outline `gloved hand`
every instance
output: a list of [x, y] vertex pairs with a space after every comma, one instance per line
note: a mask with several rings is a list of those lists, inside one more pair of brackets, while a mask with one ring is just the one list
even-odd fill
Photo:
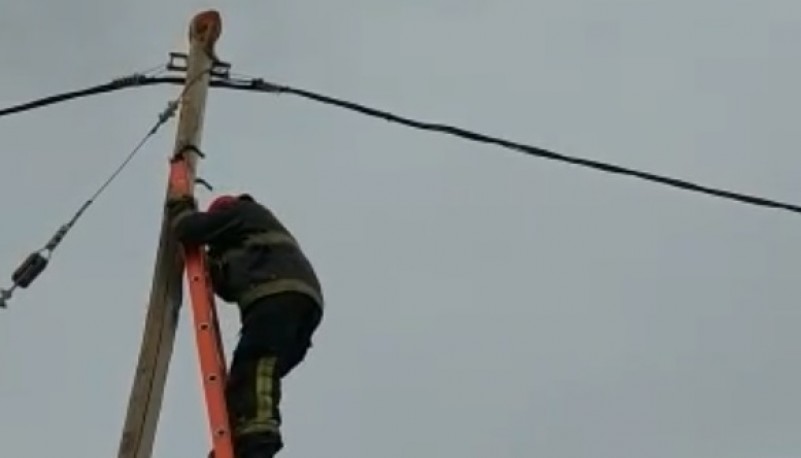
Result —
[[186, 212], [191, 212], [197, 210], [197, 200], [192, 196], [186, 195], [177, 196], [168, 198], [166, 205], [169, 219], [174, 220], [180, 215]]

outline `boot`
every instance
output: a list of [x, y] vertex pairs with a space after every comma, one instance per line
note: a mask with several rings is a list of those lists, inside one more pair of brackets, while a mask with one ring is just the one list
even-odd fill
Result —
[[[273, 448], [265, 448], [257, 450], [255, 449], [248, 450], [236, 456], [236, 458], [274, 458], [277, 451]], [[208, 458], [215, 458], [215, 454], [213, 450], [208, 453]]]
[[[274, 447], [267, 447], [269, 448], [256, 449], [252, 449], [245, 451], [241, 454], [236, 456], [236, 458], [274, 458], [277, 452]], [[215, 454], [213, 450], [208, 453], [208, 458], [215, 458]]]
[[[267, 436], [249, 437], [241, 441], [235, 452], [236, 458], [274, 458], [277, 453], [283, 448], [283, 443], [280, 435], [265, 435]], [[215, 458], [215, 453], [213, 449], [208, 453], [208, 458]]]
[[237, 458], [274, 458], [277, 453], [284, 447], [280, 436], [280, 434], [268, 434], [250, 435], [241, 437], [237, 446]]

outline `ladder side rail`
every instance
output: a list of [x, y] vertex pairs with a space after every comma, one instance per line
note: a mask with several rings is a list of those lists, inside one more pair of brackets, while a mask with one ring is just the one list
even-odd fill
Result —
[[225, 394], [227, 379], [226, 366], [214, 301], [210, 288], [205, 258], [199, 247], [185, 247], [186, 273], [189, 284], [190, 299], [192, 305], [195, 339], [199, 358], [203, 389], [212, 443], [216, 458], [234, 458], [230, 422]]

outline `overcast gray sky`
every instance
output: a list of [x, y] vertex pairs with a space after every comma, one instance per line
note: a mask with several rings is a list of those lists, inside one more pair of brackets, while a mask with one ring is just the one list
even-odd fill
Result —
[[[328, 301], [327, 314], [307, 361], [285, 382], [285, 458], [324, 456], [363, 458], [439, 457], [558, 458], [784, 458], [801, 456], [800, 303], [801, 220], [795, 215], [732, 203], [413, 130], [299, 99], [216, 90], [209, 96], [201, 174], [223, 191], [250, 191], [273, 208], [298, 236], [322, 276]], [[218, 52], [235, 70], [431, 120], [443, 121], [589, 158], [605, 160], [780, 199], [801, 201], [798, 125], [801, 118], [801, 5], [796, 1], [431, 0], [406, 2], [373, 0], [105, 2], [2, 1], [0, 51], [4, 63], [0, 102], [4, 106], [97, 83], [165, 62], [169, 50], [184, 50], [187, 23], [192, 14], [210, 5], [220, 9], [225, 24]], [[140, 343], [175, 122], [163, 129], [71, 233], [45, 274], [0, 314], [0, 455], [17, 458], [115, 456]], [[45, 242], [131, 149], [179, 87], [130, 90], [54, 106], [0, 120], [0, 275], [7, 279], [26, 254]], [[203, 457], [209, 444], [188, 313], [184, 313], [174, 355], [154, 457]], [[239, 326], [233, 307], [222, 312], [229, 351]]]

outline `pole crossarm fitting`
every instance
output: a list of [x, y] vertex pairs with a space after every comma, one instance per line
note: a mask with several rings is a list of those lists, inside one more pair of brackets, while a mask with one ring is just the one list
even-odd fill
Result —
[[[169, 52], [169, 60], [166, 67], [169, 71], [182, 72], [186, 72], [188, 68], [188, 54], [181, 52]], [[226, 79], [226, 80], [230, 78], [230, 72], [232, 65], [229, 63], [218, 60], [214, 60], [210, 73], [210, 76], [215, 78]]]

